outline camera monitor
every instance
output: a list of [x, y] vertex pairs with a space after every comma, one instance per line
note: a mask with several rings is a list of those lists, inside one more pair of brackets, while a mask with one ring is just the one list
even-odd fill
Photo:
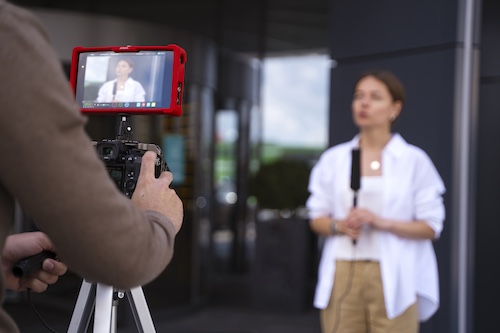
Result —
[[184, 68], [186, 60], [186, 51], [173, 43], [166, 46], [119, 46], [97, 47], [74, 47], [70, 72], [70, 81], [74, 91], [76, 100], [80, 107], [82, 112], [86, 114], [136, 114], [151, 115], [158, 114], [178, 116], [182, 115], [182, 103], [184, 84]]

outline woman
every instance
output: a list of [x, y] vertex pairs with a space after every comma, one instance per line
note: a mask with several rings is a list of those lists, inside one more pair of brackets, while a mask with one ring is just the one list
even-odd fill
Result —
[[115, 67], [116, 79], [107, 82], [102, 85], [98, 92], [98, 96], [96, 102], [104, 103], [119, 102], [145, 102], [145, 91], [140, 82], [133, 79], [129, 76], [134, 69], [132, 59], [120, 59]]
[[[355, 84], [352, 105], [353, 121], [360, 131], [352, 140], [335, 146], [325, 151], [311, 173], [309, 185], [310, 196], [307, 203], [310, 213], [310, 226], [315, 233], [326, 236], [319, 271], [314, 304], [319, 309], [323, 333], [355, 332], [386, 333], [414, 333], [419, 331], [419, 321], [425, 321], [433, 315], [439, 306], [439, 286], [437, 266], [432, 241], [438, 238], [443, 228], [445, 213], [442, 196], [445, 191], [444, 184], [431, 160], [423, 150], [406, 142], [399, 133], [392, 133], [392, 125], [401, 113], [405, 94], [403, 85], [392, 73], [385, 71], [372, 71], [362, 75]], [[350, 186], [351, 176], [352, 150], [360, 148], [360, 163], [361, 185], [354, 206], [354, 192]]]

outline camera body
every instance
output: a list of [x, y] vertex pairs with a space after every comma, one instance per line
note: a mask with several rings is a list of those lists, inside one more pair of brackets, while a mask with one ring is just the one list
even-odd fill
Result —
[[136, 141], [122, 140], [117, 139], [113, 140], [103, 140], [99, 142], [95, 141], [93, 143], [97, 151], [99, 157], [105, 164], [110, 176], [115, 182], [120, 191], [130, 199], [136, 187], [141, 167], [142, 157], [146, 151], [153, 151], [158, 155], [155, 164], [155, 177], [158, 177], [164, 171], [169, 171], [167, 164], [164, 160], [161, 149], [156, 144], [147, 144]]

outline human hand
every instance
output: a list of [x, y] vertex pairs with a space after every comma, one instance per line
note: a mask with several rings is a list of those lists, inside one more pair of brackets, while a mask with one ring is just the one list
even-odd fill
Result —
[[347, 230], [345, 233], [349, 235], [352, 239], [357, 240], [359, 236], [362, 226], [366, 224], [370, 224], [377, 217], [372, 212], [366, 209], [354, 207], [351, 210], [345, 222], [345, 226]]
[[142, 158], [141, 168], [136, 187], [131, 199], [134, 205], [139, 208], [145, 210], [154, 210], [159, 212], [166, 216], [174, 225], [177, 233], [180, 229], [183, 221], [183, 206], [182, 202], [174, 190], [169, 187], [173, 179], [172, 173], [168, 171], [162, 172], [158, 178], [155, 177], [155, 163], [157, 156], [153, 151], [147, 151]]
[[385, 227], [385, 221], [379, 216], [367, 209], [354, 207], [350, 212], [345, 222], [347, 228], [354, 229], [359, 231], [363, 225], [369, 225], [374, 228], [383, 230]]
[[348, 217], [346, 220], [340, 221], [339, 221], [337, 225], [337, 230], [338, 228], [339, 232], [350, 237], [351, 239], [356, 240], [359, 238], [360, 231], [360, 227], [357, 227], [350, 223], [349, 224]]
[[31, 274], [17, 278], [12, 272], [14, 265], [19, 261], [23, 259], [37, 254], [45, 250], [55, 252], [55, 247], [46, 234], [42, 232], [27, 232], [25, 233], [15, 234], [7, 237], [2, 253], [2, 260], [5, 276], [6, 288], [18, 291], [24, 291], [28, 289], [40, 293], [47, 289], [49, 284], [53, 284], [57, 281], [59, 277], [67, 272], [67, 267], [63, 262], [48, 258], [43, 261], [41, 269]]

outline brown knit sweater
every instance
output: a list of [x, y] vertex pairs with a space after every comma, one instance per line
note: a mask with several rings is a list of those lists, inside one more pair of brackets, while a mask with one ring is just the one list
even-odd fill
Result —
[[[148, 283], [162, 272], [172, 257], [175, 232], [174, 225], [163, 215], [152, 211], [144, 212], [133, 207], [130, 200], [120, 193], [110, 178], [104, 165], [99, 159], [84, 129], [86, 119], [79, 111], [57, 55], [51, 45], [45, 30], [31, 13], [5, 1], [0, 0], [0, 224], [0, 249], [12, 227], [15, 199], [22, 208], [51, 239], [55, 244], [60, 257], [68, 266], [70, 270], [88, 280], [127, 289]], [[18, 332], [16, 325], [4, 310], [0, 309], [0, 333]], [[4, 276], [0, 273], [0, 301], [4, 298]]]

